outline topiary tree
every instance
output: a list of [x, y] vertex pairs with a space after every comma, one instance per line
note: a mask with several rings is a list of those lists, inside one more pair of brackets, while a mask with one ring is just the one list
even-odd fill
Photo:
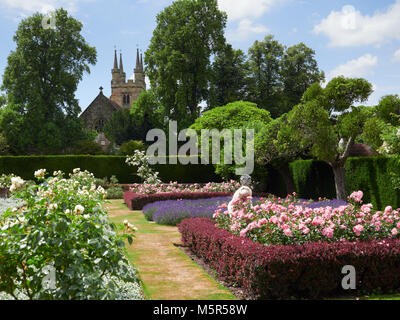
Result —
[[268, 111], [258, 108], [255, 103], [243, 101], [237, 101], [221, 107], [214, 108], [211, 110], [204, 112], [200, 118], [196, 119], [194, 124], [189, 128], [198, 131], [202, 129], [215, 129], [219, 130], [237, 128], [241, 128], [250, 121], [254, 120], [258, 120], [266, 125], [271, 121], [271, 117]]
[[280, 172], [283, 178], [286, 186], [287, 193], [291, 193], [295, 192], [295, 186], [289, 167], [289, 163], [299, 157], [304, 151], [293, 137], [291, 128], [288, 125], [288, 114], [284, 114], [280, 117], [273, 120], [262, 128], [255, 136], [255, 158], [257, 163], [265, 165], [269, 164]]
[[364, 79], [355, 79], [342, 77], [338, 77], [331, 80], [327, 85], [325, 89], [319, 88], [315, 85], [310, 89], [306, 91], [301, 104], [297, 105], [289, 114], [288, 119], [288, 124], [291, 128], [293, 136], [302, 148], [308, 148], [314, 157], [327, 163], [332, 167], [334, 175], [337, 198], [341, 200], [346, 200], [345, 162], [355, 141], [363, 132], [363, 127], [366, 120], [370, 117], [370, 113], [367, 108], [352, 106], [356, 102], [362, 102], [367, 100], [372, 91], [372, 85]]

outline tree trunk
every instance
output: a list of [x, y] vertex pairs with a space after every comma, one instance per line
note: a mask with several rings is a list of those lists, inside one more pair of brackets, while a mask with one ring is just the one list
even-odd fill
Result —
[[285, 163], [277, 167], [277, 169], [282, 176], [285, 184], [286, 188], [288, 194], [293, 194], [291, 193], [295, 192], [295, 186], [293, 178], [290, 172], [289, 165], [288, 163]]
[[344, 163], [341, 163], [337, 164], [331, 164], [333, 170], [335, 183], [336, 193], [336, 198], [340, 200], [347, 201], [346, 184], [345, 169], [345, 165]]

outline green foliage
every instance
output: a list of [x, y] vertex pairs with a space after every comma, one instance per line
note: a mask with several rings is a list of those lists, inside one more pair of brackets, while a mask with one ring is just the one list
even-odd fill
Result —
[[320, 197], [327, 197], [328, 199], [332, 199], [336, 196], [333, 173], [331, 167], [323, 161], [303, 160], [296, 160], [290, 164], [290, 169], [293, 179], [298, 197], [305, 199], [313, 199], [317, 200]]
[[241, 128], [250, 121], [257, 120], [267, 124], [271, 119], [270, 114], [268, 111], [258, 108], [256, 104], [250, 102], [240, 101], [230, 103], [222, 107], [218, 107], [208, 111], [204, 112], [202, 116], [196, 120], [194, 124], [190, 128], [198, 131], [202, 129], [215, 129], [219, 130], [235, 128]]
[[8, 144], [6, 139], [5, 138], [1, 133], [0, 135], [0, 155], [5, 155], [9, 154], [9, 150], [10, 148]]
[[164, 120], [165, 110], [163, 109], [154, 92], [155, 91], [151, 89], [149, 90], [142, 91], [137, 100], [133, 102], [133, 106], [131, 110], [131, 114], [133, 115], [133, 119], [134, 123], [137, 128], [138, 133], [142, 133], [140, 140], [145, 140], [148, 131], [154, 128], [164, 128]]
[[84, 141], [79, 141], [75, 143], [70, 153], [72, 155], [100, 155], [105, 153], [101, 146], [97, 143], [95, 141], [89, 140], [82, 140]]
[[145, 151], [145, 146], [143, 142], [142, 141], [132, 140], [122, 144], [120, 148], [119, 153], [122, 155], [133, 155], [136, 150], [143, 151]]
[[[128, 166], [125, 162], [126, 156], [82, 156], [36, 156], [0, 157], [0, 174], [9, 174], [14, 173], [26, 180], [33, 179], [32, 172], [45, 167], [50, 172], [57, 170], [61, 170], [66, 173], [72, 173], [74, 168], [79, 168], [90, 171], [98, 178], [110, 177], [115, 175], [120, 183], [138, 183], [142, 181], [137, 177], [135, 168]], [[181, 183], [197, 183], [220, 182], [221, 178], [214, 173], [214, 167], [210, 165], [193, 164], [183, 165], [179, 163], [175, 165], [169, 164], [165, 165], [159, 164], [154, 166], [155, 170], [160, 172], [160, 176], [163, 181], [177, 181]]]
[[331, 113], [335, 111], [340, 112], [344, 111], [351, 107], [354, 103], [359, 102], [363, 102], [367, 101], [372, 92], [372, 84], [366, 80], [361, 78], [345, 78], [344, 76], [340, 76], [333, 79], [329, 82], [324, 90], [325, 101], [327, 102], [326, 109]]
[[[129, 298], [141, 298], [138, 289], [138, 279], [135, 271], [130, 265], [124, 254], [124, 238], [132, 242], [132, 231], [124, 229], [124, 235], [118, 235], [115, 225], [109, 222], [107, 212], [104, 207], [104, 190], [95, 188], [92, 174], [75, 170], [74, 174], [68, 179], [63, 179], [63, 174], [59, 173], [47, 179], [41, 173], [36, 176], [40, 184], [26, 185], [24, 181], [19, 180], [14, 193], [15, 197], [26, 202], [20, 213], [9, 209], [0, 218], [0, 236], [8, 241], [0, 241], [0, 292], [4, 292], [16, 299], [23, 298], [35, 300], [44, 299], [66, 300], [121, 299], [126, 294]], [[136, 297], [133, 292], [123, 292], [126, 284], [136, 285]], [[54, 270], [54, 277], [49, 277], [50, 282], [46, 287], [43, 282], [49, 272], [49, 268]]]
[[337, 124], [340, 137], [347, 139], [351, 137], [355, 138], [360, 136], [364, 131], [366, 121], [370, 119], [374, 119], [373, 116], [373, 112], [370, 107], [359, 106], [352, 108], [351, 112], [345, 112], [338, 116], [338, 122]]
[[139, 138], [137, 137], [142, 135], [137, 129], [134, 122], [134, 118], [129, 109], [121, 109], [113, 112], [111, 119], [105, 124], [104, 129], [104, 134], [110, 141], [119, 145], [127, 141]]
[[375, 108], [376, 112], [376, 116], [380, 119], [382, 119], [385, 123], [390, 124], [394, 126], [399, 126], [400, 124], [400, 99], [399, 95], [386, 95], [381, 98], [378, 105]]
[[157, 25], [155, 29], [148, 49], [145, 54], [146, 72], [150, 80], [151, 85], [160, 101], [165, 108], [166, 116], [173, 120], [179, 120], [179, 125], [185, 127], [191, 124], [199, 116], [200, 110], [199, 103], [207, 98], [209, 74], [211, 69], [210, 56], [223, 49], [225, 43], [224, 30], [228, 15], [218, 10], [217, 0], [177, 0], [163, 10], [156, 18]]
[[269, 111], [273, 117], [278, 116], [284, 112], [281, 108], [282, 79], [281, 76], [281, 60], [284, 53], [284, 47], [276, 40], [274, 40], [272, 35], [267, 35], [262, 42], [256, 41], [250, 49], [249, 47], [249, 57], [248, 62], [250, 74], [249, 76], [248, 97], [249, 100], [255, 102], [259, 106]]
[[278, 118], [273, 120], [265, 126], [256, 134], [255, 141], [255, 157], [257, 162], [262, 164], [273, 163], [276, 165], [282, 163], [288, 163], [298, 157], [303, 151], [297, 140], [293, 138], [291, 129], [288, 125], [287, 113]]
[[376, 117], [372, 117], [365, 121], [363, 133], [361, 137], [363, 142], [364, 142], [375, 150], [377, 150], [382, 146], [384, 141], [383, 140], [381, 136], [386, 126], [385, 122], [383, 120]]
[[21, 21], [15, 34], [16, 49], [10, 53], [4, 74], [2, 89], [6, 91], [8, 102], [7, 107], [1, 110], [0, 121], [0, 129], [10, 145], [13, 152], [20, 154], [53, 154], [63, 152], [63, 148], [84, 137], [83, 123], [78, 118], [80, 110], [75, 94], [79, 82], [85, 72], [90, 72], [89, 65], [96, 63], [96, 49], [88, 45], [81, 34], [82, 23], [68, 15], [65, 10], [60, 9], [56, 11], [56, 29], [46, 29], [42, 27], [43, 14], [37, 13]]
[[400, 166], [395, 157], [366, 157], [362, 158], [349, 158], [346, 163], [347, 191], [362, 190], [364, 193], [364, 203], [371, 203], [382, 211], [388, 204], [394, 208], [400, 207], [400, 191], [396, 189], [392, 179], [392, 173], [399, 172]]
[[[399, 170], [400, 166], [395, 157], [356, 157], [348, 158], [345, 165], [346, 169], [347, 192], [349, 193], [359, 189], [364, 192], [363, 203], [371, 203], [379, 210], [383, 210], [386, 206], [390, 205], [394, 208], [400, 207], [400, 191], [396, 189], [392, 179], [392, 173]], [[331, 167], [325, 163], [320, 161], [304, 160], [297, 160], [290, 164], [291, 171], [296, 188], [296, 192], [301, 198], [317, 200], [320, 197], [335, 198], [335, 188], [333, 172]]]
[[308, 47], [303, 42], [287, 48], [282, 58], [281, 67], [281, 74], [283, 85], [283, 92], [287, 107], [282, 113], [290, 110], [291, 108], [299, 103], [304, 92], [314, 83], [319, 83], [325, 79], [324, 72], [319, 70], [317, 62], [314, 57], [315, 51]]
[[210, 75], [210, 89], [208, 101], [208, 109], [212, 109], [212, 108], [225, 105], [231, 102], [242, 100], [244, 99], [246, 92], [247, 72], [248, 74], [244, 53], [240, 50], [233, 49], [231, 45], [227, 44], [224, 50], [218, 52], [212, 65], [212, 71]]

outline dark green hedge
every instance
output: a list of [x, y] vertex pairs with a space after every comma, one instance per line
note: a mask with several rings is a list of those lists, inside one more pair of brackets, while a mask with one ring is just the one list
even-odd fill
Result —
[[[32, 179], [34, 171], [44, 168], [51, 173], [56, 170], [61, 170], [67, 173], [71, 173], [74, 168], [78, 168], [92, 172], [98, 178], [110, 177], [115, 174], [120, 183], [133, 183], [141, 181], [139, 177], [135, 175], [136, 169], [125, 164], [125, 157], [121, 156], [88, 156], [22, 156], [12, 157], [6, 156], [0, 157], [0, 175], [4, 173], [7, 174], [13, 173], [27, 180]], [[214, 172], [214, 167], [211, 165], [183, 165], [179, 164], [175, 165], [168, 164], [166, 165], [156, 165], [155, 168], [160, 173], [160, 177], [164, 182], [175, 181], [182, 183], [193, 183], [220, 182], [221, 180]]]
[[382, 210], [389, 205], [395, 208], [400, 207], [400, 194], [399, 190], [395, 190], [391, 181], [392, 181], [390, 172], [398, 172], [400, 169], [393, 158], [385, 157], [366, 157], [362, 158], [351, 158], [346, 161], [346, 170], [347, 190], [349, 193], [356, 190], [362, 190], [364, 193], [364, 202], [372, 203], [380, 209]]
[[296, 191], [299, 197], [306, 199], [317, 199], [320, 197], [335, 198], [336, 195], [333, 172], [330, 166], [326, 163], [321, 161], [305, 160], [298, 160], [290, 163], [290, 169], [294, 182]]
[[[400, 192], [393, 187], [390, 172], [400, 171], [400, 169], [393, 158], [387, 157], [356, 157], [354, 158], [349, 158], [346, 163], [346, 177], [347, 191], [348, 195], [354, 191], [362, 190], [364, 193], [364, 203], [371, 203], [377, 208], [381, 210], [389, 205], [395, 208], [400, 207]], [[336, 198], [333, 172], [330, 166], [324, 162], [309, 160], [298, 160], [291, 163], [290, 167], [298, 195], [303, 198], [310, 199], [316, 199], [319, 197]]]

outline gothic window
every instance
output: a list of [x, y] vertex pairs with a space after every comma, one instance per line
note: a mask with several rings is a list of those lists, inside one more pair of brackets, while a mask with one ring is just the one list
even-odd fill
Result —
[[130, 104], [130, 97], [128, 94], [126, 97], [127, 100], [127, 104]]
[[100, 133], [103, 132], [104, 127], [105, 123], [104, 119], [99, 119], [97, 120], [96, 120], [94, 129], [98, 132]]
[[125, 105], [127, 103], [126, 100], [126, 95], [123, 95], [123, 104]]

